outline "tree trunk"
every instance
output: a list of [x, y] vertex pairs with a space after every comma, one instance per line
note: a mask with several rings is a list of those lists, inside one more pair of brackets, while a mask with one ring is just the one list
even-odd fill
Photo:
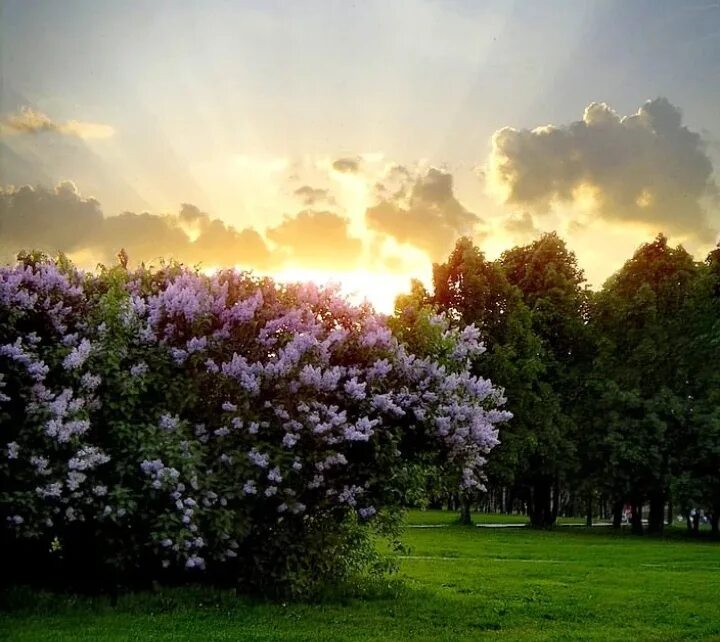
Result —
[[713, 537], [716, 538], [720, 535], [720, 511], [714, 510], [710, 517], [711, 531]]
[[560, 502], [560, 488], [559, 481], [556, 480], [553, 487], [552, 500], [552, 506], [549, 512], [549, 517], [550, 521], [545, 525], [549, 527], [553, 526], [556, 522], [558, 514]]
[[654, 534], [659, 534], [663, 533], [665, 512], [665, 496], [659, 493], [652, 496], [650, 500], [650, 509], [648, 521], [648, 532]]
[[556, 520], [559, 503], [559, 485], [553, 483], [546, 477], [537, 481], [531, 488], [528, 503], [528, 514], [530, 518], [531, 526], [535, 528], [549, 528], [553, 526]]
[[672, 526], [673, 522], [673, 505], [672, 500], [668, 500], [667, 511], [667, 521], [668, 525]]
[[620, 529], [622, 522], [623, 507], [624, 505], [623, 501], [616, 501], [613, 505], [612, 509], [613, 521], [613, 528]]
[[586, 527], [592, 527], [593, 521], [593, 504], [592, 495], [588, 494], [586, 501]]
[[460, 522], [463, 525], [472, 525], [471, 514], [471, 501], [469, 495], [463, 495], [461, 499]]
[[631, 523], [632, 529], [632, 533], [638, 535], [643, 535], [642, 514], [642, 505], [632, 504]]
[[535, 528], [546, 528], [549, 519], [550, 507], [550, 497], [551, 491], [549, 483], [544, 479], [537, 482], [531, 487], [530, 494], [530, 499], [528, 504], [530, 521], [531, 526]]
[[514, 509], [515, 497], [515, 491], [514, 487], [509, 487], [506, 498], [505, 513], [508, 514], [512, 514]]
[[699, 511], [696, 511], [692, 518], [693, 530], [694, 534], [699, 534], [700, 518], [700, 516]]

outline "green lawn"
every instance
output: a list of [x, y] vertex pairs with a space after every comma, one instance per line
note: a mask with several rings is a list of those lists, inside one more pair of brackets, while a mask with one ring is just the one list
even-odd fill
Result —
[[[406, 520], [407, 525], [451, 525], [457, 523], [459, 516], [457, 513], [448, 511], [428, 510], [413, 510], [408, 513]], [[474, 524], [513, 524], [524, 525], [528, 523], [528, 517], [524, 515], [510, 515], [490, 513], [476, 513], [472, 516]], [[561, 517], [557, 519], [559, 524], [585, 524], [584, 518], [567, 518]]]
[[[37, 595], [0, 616], [0, 638], [11, 640], [363, 640], [475, 640], [484, 638], [514, 640], [720, 640], [720, 544], [679, 538], [637, 538], [603, 529], [558, 529], [552, 532], [535, 532], [528, 529], [489, 529], [453, 526], [454, 516], [439, 512], [411, 512], [409, 524], [443, 524], [442, 528], [407, 528], [403, 540], [412, 550], [400, 560], [404, 589], [393, 583], [365, 598], [316, 605], [260, 603], [234, 597], [231, 593], [198, 589], [167, 590], [157, 593], [122, 597], [114, 608], [104, 599], [88, 600]], [[480, 516], [476, 521], [496, 522], [498, 516]]]

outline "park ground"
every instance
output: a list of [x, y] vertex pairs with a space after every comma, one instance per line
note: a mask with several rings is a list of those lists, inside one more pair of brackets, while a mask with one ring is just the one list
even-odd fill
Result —
[[[399, 579], [368, 585], [363, 596], [336, 598], [316, 604], [265, 603], [238, 597], [230, 592], [199, 588], [165, 589], [152, 593], [121, 596], [113, 607], [107, 598], [84, 598], [15, 590], [4, 596], [0, 618], [0, 639], [21, 641], [230, 640], [348, 640], [368, 642], [376, 640], [658, 640], [720, 640], [720, 543], [685, 538], [677, 528], [662, 537], [637, 537], [603, 528], [559, 528], [545, 533], [523, 528], [490, 529], [455, 525], [453, 513], [411, 511], [402, 540], [409, 550], [401, 552]], [[475, 522], [499, 522], [498, 516], [476, 515]], [[523, 522], [523, 518], [505, 517], [504, 521]]]

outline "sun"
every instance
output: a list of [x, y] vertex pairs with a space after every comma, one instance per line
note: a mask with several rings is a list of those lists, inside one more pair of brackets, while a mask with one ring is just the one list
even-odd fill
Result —
[[311, 281], [319, 285], [332, 284], [339, 284], [342, 293], [355, 303], [361, 303], [367, 301], [372, 304], [376, 311], [385, 314], [392, 314], [396, 297], [410, 289], [411, 276], [406, 274], [398, 274], [360, 269], [349, 271], [332, 271], [303, 268], [287, 268], [269, 275], [281, 282]]
[[[393, 273], [359, 269], [348, 271], [334, 271], [296, 267], [288, 267], [277, 271], [267, 272], [252, 270], [255, 275], [268, 276], [279, 282], [289, 283], [304, 282], [312, 282], [318, 285], [339, 285], [341, 293], [355, 304], [369, 302], [377, 312], [389, 315], [394, 312], [395, 301], [398, 295], [409, 292], [411, 287], [411, 281], [418, 278], [418, 273]], [[201, 273], [211, 276], [221, 268], [207, 266], [201, 269]], [[430, 279], [427, 277], [418, 279], [427, 287]], [[243, 270], [248, 268], [237, 265], [234, 269]]]

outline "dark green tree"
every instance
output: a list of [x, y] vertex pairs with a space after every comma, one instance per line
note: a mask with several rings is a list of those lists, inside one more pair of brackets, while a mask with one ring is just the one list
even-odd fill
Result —
[[[720, 277], [720, 246], [709, 254], [705, 262], [698, 266], [699, 275], [694, 284], [681, 316], [684, 332], [679, 339], [683, 351], [689, 363], [686, 436], [683, 448], [678, 456], [678, 464], [673, 481], [673, 494], [687, 517], [691, 508], [702, 509], [709, 515], [712, 531], [715, 536], [720, 535], [720, 368]], [[699, 520], [695, 519], [693, 523], [688, 519], [688, 526], [694, 530], [699, 527]]]
[[602, 425], [595, 428], [602, 432], [607, 463], [605, 473], [607, 491], [615, 498], [617, 508], [627, 501], [632, 505], [634, 532], [642, 532], [642, 505], [650, 503], [649, 532], [662, 532], [673, 472], [678, 467], [689, 436], [689, 419], [693, 411], [693, 374], [684, 316], [698, 275], [698, 269], [691, 256], [680, 246], [672, 249], [662, 234], [653, 241], [643, 245], [617, 274], [609, 279], [596, 299], [593, 318], [603, 341], [603, 349], [596, 362], [596, 368], [605, 379], [604, 391], [597, 404]]
[[434, 265], [434, 293], [432, 300], [438, 308], [463, 324], [475, 323], [480, 329], [488, 351], [482, 363], [488, 375], [505, 389], [514, 418], [504, 428], [501, 435], [501, 444], [494, 453], [488, 468], [490, 487], [509, 489], [505, 494], [505, 510], [510, 510], [514, 499], [524, 500], [527, 504], [532, 525], [541, 527], [552, 525], [555, 515], [550, 504], [550, 484], [544, 484], [548, 477], [554, 478], [555, 467], [545, 467], [546, 462], [569, 457], [562, 444], [557, 443], [557, 428], [561, 423], [561, 413], [559, 401], [547, 379], [545, 352], [541, 340], [534, 331], [532, 313], [525, 301], [521, 289], [508, 280], [502, 263], [489, 261], [468, 238], [460, 239], [445, 264]]
[[589, 292], [585, 286], [585, 279], [575, 256], [556, 233], [550, 233], [525, 246], [512, 248], [502, 254], [499, 263], [509, 283], [518, 289], [531, 316], [531, 327], [540, 344], [543, 366], [542, 382], [547, 391], [534, 419], [536, 446], [528, 462], [525, 495], [533, 526], [552, 526], [558, 514], [561, 488], [577, 473], [578, 412], [586, 395], [586, 380], [590, 367], [593, 345], [588, 328]]

